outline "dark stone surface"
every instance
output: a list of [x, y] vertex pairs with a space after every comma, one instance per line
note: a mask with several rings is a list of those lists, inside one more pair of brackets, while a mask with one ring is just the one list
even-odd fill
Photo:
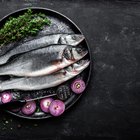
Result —
[[[21, 8], [32, 6], [38, 6], [50, 8], [58, 11], [64, 14], [74, 21], [81, 29], [88, 40], [91, 50], [93, 62], [93, 68], [90, 82], [88, 86], [87, 91], [78, 102], [61, 117], [57, 118], [48, 119], [40, 121], [35, 121], [21, 119], [2, 112], [0, 114], [0, 140], [11, 140], [15, 139], [26, 140], [52, 140], [59, 139], [57, 140], [76, 139], [102, 139], [100, 140], [109, 139], [140, 139], [140, 3], [137, 1], [124, 1], [126, 2], [114, 1], [110, 2], [108, 1], [74, 0], [70, 1], [66, 0], [41, 0], [43, 1], [35, 0], [0, 0], [0, 19], [7, 14]], [[8, 123], [5, 121], [8, 120]]]

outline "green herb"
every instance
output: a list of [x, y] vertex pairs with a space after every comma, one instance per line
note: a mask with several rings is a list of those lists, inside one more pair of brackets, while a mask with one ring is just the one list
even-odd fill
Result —
[[39, 30], [43, 29], [43, 26], [46, 25], [50, 25], [51, 22], [50, 21], [46, 16], [45, 14], [39, 13], [33, 13], [31, 9], [28, 9], [28, 11], [16, 18], [12, 17], [10, 17], [8, 21], [5, 24], [0, 30], [0, 46], [4, 45], [5, 44], [19, 40], [30, 35], [35, 35], [37, 34]]
[[4, 122], [7, 124], [10, 122], [6, 121]]
[[40, 110], [41, 109], [37, 108], [36, 112], [40, 112]]

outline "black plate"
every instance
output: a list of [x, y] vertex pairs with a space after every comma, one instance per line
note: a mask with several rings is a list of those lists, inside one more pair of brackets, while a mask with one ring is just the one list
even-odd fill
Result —
[[[82, 34], [81, 30], [79, 29], [77, 25], [70, 20], [70, 19], [56, 11], [50, 9], [35, 7], [33, 7], [31, 8], [34, 13], [38, 13], [40, 12], [45, 14], [50, 18], [52, 22], [52, 26], [56, 27], [55, 28], [55, 30], [52, 30], [52, 33], [54, 32], [58, 33], [71, 33]], [[10, 111], [6, 111], [16, 116], [24, 118], [33, 119], [42, 119], [52, 117], [50, 116], [52, 115], [43, 113], [42, 111], [38, 109], [34, 114], [30, 116], [26, 116], [20, 112], [15, 113]], [[38, 91], [24, 92], [16, 92], [14, 91], [16, 96], [18, 96], [18, 95], [24, 98], [28, 97], [31, 98], [43, 96], [48, 92], [53, 89], [56, 90], [57, 86], [56, 88], [43, 90]], [[91, 62], [88, 68], [87, 68], [80, 74], [74, 78], [64, 83], [63, 85], [65, 84], [69, 86], [70, 86], [70, 84], [75, 78], [79, 77], [83, 79], [85, 82], [87, 87], [90, 77], [91, 69]], [[27, 8], [23, 9], [22, 9], [9, 14], [2, 19], [0, 21], [0, 27], [2, 27], [5, 23], [8, 18], [12, 16], [13, 17], [18, 17], [18, 16], [23, 14], [26, 10], [27, 12]], [[83, 91], [85, 92], [79, 95], [73, 94], [72, 95], [69, 99], [65, 100], [66, 110], [72, 106], [81, 96], [81, 95], [85, 93], [87, 91]], [[87, 58], [91, 61], [90, 52], [90, 50], [86, 40], [84, 40], [81, 44], [81, 46], [87, 48], [89, 53], [88, 54], [86, 57]], [[48, 32], [46, 27], [46, 31], [45, 29], [39, 33], [36, 37], [41, 36], [45, 33], [46, 35], [46, 33], [50, 34], [51, 32]]]

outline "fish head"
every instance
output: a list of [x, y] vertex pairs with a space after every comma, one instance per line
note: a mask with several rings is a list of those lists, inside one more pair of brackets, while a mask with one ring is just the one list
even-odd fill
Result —
[[83, 35], [79, 34], [68, 34], [70, 35], [63, 36], [60, 38], [61, 44], [68, 44], [74, 46], [75, 46], [81, 43], [85, 38]]
[[71, 46], [67, 47], [64, 51], [64, 56], [67, 60], [74, 61], [76, 60], [77, 61], [83, 58], [88, 52], [85, 48], [81, 47], [72, 47]]
[[78, 61], [78, 62], [73, 64], [73, 65], [68, 67], [66, 70], [67, 74], [72, 75], [76, 75], [80, 73], [86, 68], [89, 66], [90, 62], [89, 60], [82, 60]]

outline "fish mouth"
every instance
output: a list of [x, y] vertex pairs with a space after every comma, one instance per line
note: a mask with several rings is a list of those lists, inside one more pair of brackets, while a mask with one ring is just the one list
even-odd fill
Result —
[[68, 44], [69, 45], [76, 46], [80, 44], [85, 38], [84, 35], [80, 34], [70, 34], [68, 35], [64, 37], [65, 36], [60, 36], [60, 39], [59, 37], [58, 43]]
[[84, 35], [80, 34], [74, 34], [72, 35], [72, 34], [67, 37], [73, 42], [71, 42], [72, 44], [70, 45], [76, 46], [80, 44], [85, 38]]
[[81, 60], [74, 64], [73, 63], [73, 67], [77, 70], [75, 71], [82, 71], [89, 66], [90, 62], [87, 58], [86, 60]]
[[82, 60], [78, 61], [77, 63], [75, 63], [68, 67], [67, 72], [68, 73], [71, 75], [78, 75], [76, 74], [80, 73], [89, 66], [90, 62], [89, 60]]
[[88, 53], [88, 51], [86, 50], [84, 50], [81, 55], [83, 57], [87, 55]]

